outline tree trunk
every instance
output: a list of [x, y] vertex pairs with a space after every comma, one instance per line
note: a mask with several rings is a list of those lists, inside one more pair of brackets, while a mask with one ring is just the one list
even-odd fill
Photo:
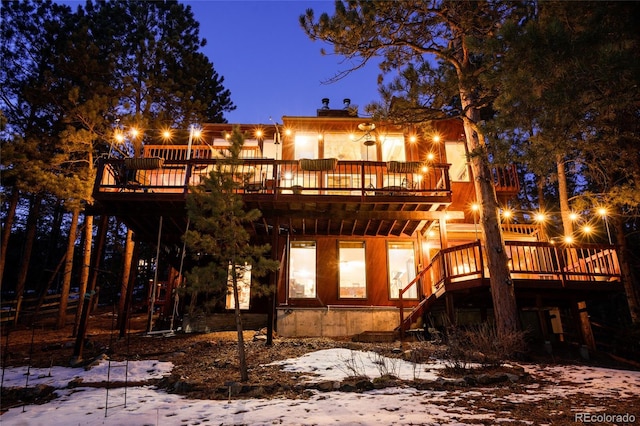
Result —
[[631, 264], [632, 254], [626, 240], [622, 220], [615, 216], [612, 220], [614, 227], [616, 240], [618, 244], [619, 263], [628, 306], [632, 323], [637, 325], [640, 324], [640, 308], [638, 288], [635, 275]]
[[[39, 217], [39, 213], [41, 208], [41, 197], [38, 193], [34, 197], [27, 222], [27, 229], [26, 233], [22, 259], [16, 283], [16, 299], [20, 300], [23, 296], [31, 257], [37, 228], [37, 221]], [[20, 311], [20, 307], [16, 309], [15, 322], [17, 323]]]
[[131, 267], [134, 249], [133, 232], [131, 229], [127, 229], [124, 251], [123, 267], [121, 279], [119, 303], [118, 304], [118, 328], [120, 329], [122, 325], [121, 321], [126, 317], [125, 312], [125, 303], [128, 292], [128, 288], [130, 281]]
[[77, 309], [73, 334], [76, 338], [79, 327], [83, 308], [83, 303], [89, 279], [93, 237], [93, 225], [94, 217], [85, 213], [85, 233], [84, 242], [83, 263], [81, 271], [79, 293], [79, 301]]
[[480, 120], [479, 110], [471, 106], [470, 93], [461, 89], [462, 104], [467, 113], [463, 120], [475, 184], [476, 197], [481, 206], [480, 216], [490, 277], [490, 285], [497, 331], [499, 336], [505, 336], [518, 330], [517, 310], [513, 286], [508, 265], [509, 260], [506, 252], [501, 228], [498, 205], [493, 178], [489, 166], [484, 137], [478, 130], [475, 124]]
[[16, 210], [20, 195], [18, 189], [14, 188], [10, 197], [4, 225], [2, 232], [2, 237], [0, 251], [0, 291], [2, 290], [4, 269], [6, 261], [6, 255]]
[[564, 236], [573, 236], [573, 223], [570, 218], [570, 210], [568, 198], [568, 193], [567, 180], [564, 161], [561, 155], [557, 155], [556, 161], [557, 165], [558, 189], [561, 217], [563, 226]]
[[244, 345], [243, 330], [243, 326], [240, 307], [239, 295], [235, 262], [232, 262], [231, 269], [233, 293], [234, 295], [234, 309], [238, 340], [238, 353], [241, 381], [246, 383], [249, 379]]
[[133, 290], [135, 284], [138, 260], [139, 260], [139, 244], [133, 240], [132, 260], [129, 263], [130, 267], [129, 280], [127, 286], [122, 313], [122, 318], [118, 317], [119, 325], [119, 338], [123, 338], [126, 336], [127, 326], [132, 304]]
[[105, 242], [108, 223], [108, 216], [102, 214], [98, 227], [97, 240], [92, 255], [93, 259], [91, 264], [92, 268], [88, 285], [85, 295], [79, 302], [83, 306], [75, 342], [72, 361], [72, 365], [78, 364], [81, 360], [88, 323], [89, 316], [97, 282], [98, 271], [101, 264], [103, 251]]
[[[56, 250], [61, 239], [60, 237], [63, 217], [65, 213], [62, 200], [56, 200], [53, 212], [53, 218], [51, 222], [51, 232], [47, 235], [48, 241], [45, 258], [42, 264], [43, 266], [39, 272], [37, 280], [37, 284], [44, 282], [50, 279], [48, 273], [54, 266], [53, 262], [60, 258], [60, 251]], [[43, 289], [38, 285], [38, 290], [41, 294], [48, 292], [48, 288]], [[47, 281], [47, 284], [50, 285]]]
[[80, 207], [75, 207], [72, 212], [72, 218], [69, 231], [68, 241], [64, 271], [62, 289], [61, 289], [59, 309], [57, 323], [57, 328], [60, 329], [65, 326], [68, 301], [70, 289], [73, 266], [75, 243], [77, 236], [78, 220], [80, 211]]

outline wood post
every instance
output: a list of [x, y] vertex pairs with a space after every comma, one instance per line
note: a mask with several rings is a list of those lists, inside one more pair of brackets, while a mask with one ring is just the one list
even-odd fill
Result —
[[445, 292], [446, 313], [451, 325], [455, 325], [456, 323], [456, 319], [454, 301], [454, 295], [449, 292]]
[[582, 343], [586, 346], [591, 350], [596, 350], [596, 345], [587, 310], [586, 301], [579, 301], [573, 304], [573, 310], [580, 334]]

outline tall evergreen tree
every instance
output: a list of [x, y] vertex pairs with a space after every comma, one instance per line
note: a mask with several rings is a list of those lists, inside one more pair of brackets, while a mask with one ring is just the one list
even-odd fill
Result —
[[373, 57], [382, 56], [381, 69], [385, 71], [402, 69], [411, 62], [419, 67], [433, 60], [440, 61], [452, 70], [448, 83], [455, 89], [461, 108], [460, 116], [464, 125], [471, 166], [475, 179], [476, 197], [481, 206], [480, 216], [486, 249], [497, 329], [500, 336], [518, 329], [516, 303], [500, 223], [499, 210], [489, 163], [488, 142], [481, 127], [482, 113], [493, 93], [485, 93], [478, 77], [493, 65], [498, 55], [488, 56], [474, 47], [494, 37], [500, 25], [516, 11], [516, 3], [462, 1], [415, 1], [399, 2], [377, 1], [336, 1], [334, 15], [323, 14], [316, 20], [312, 9], [300, 18], [300, 23], [310, 38], [331, 43], [336, 54], [344, 56], [355, 64], [352, 69], [357, 69]]
[[245, 140], [242, 134], [236, 127], [231, 137], [228, 157], [220, 162], [199, 187], [193, 188], [187, 198], [187, 209], [192, 227], [185, 235], [187, 246], [201, 264], [193, 269], [187, 276], [187, 284], [195, 282], [213, 289], [228, 289], [230, 281], [233, 295], [238, 344], [241, 381], [248, 381], [248, 373], [244, 348], [243, 329], [239, 293], [239, 281], [250, 271], [252, 281], [251, 290], [254, 296], [271, 290], [267, 287], [259, 284], [258, 278], [262, 277], [278, 268], [278, 262], [268, 258], [271, 249], [269, 245], [255, 245], [251, 243], [247, 228], [262, 215], [258, 209], [246, 211], [241, 196], [237, 191], [244, 184], [241, 166], [240, 153]]
[[[223, 113], [235, 108], [230, 99], [230, 92], [222, 86], [223, 79], [214, 70], [211, 62], [198, 50], [206, 42], [198, 36], [198, 26], [189, 7], [173, 1], [149, 2], [88, 2], [73, 14], [69, 7], [46, 1], [13, 2], [4, 0], [2, 4], [2, 36], [0, 78], [0, 105], [7, 123], [2, 128], [3, 189], [24, 198], [35, 195], [47, 201], [50, 193], [63, 202], [69, 213], [91, 203], [91, 187], [94, 177], [93, 162], [97, 154], [107, 152], [114, 135], [116, 124], [141, 124], [148, 129], [159, 129], [170, 123], [182, 124], [197, 121], [224, 122]], [[6, 253], [10, 239], [3, 238], [2, 254]]]

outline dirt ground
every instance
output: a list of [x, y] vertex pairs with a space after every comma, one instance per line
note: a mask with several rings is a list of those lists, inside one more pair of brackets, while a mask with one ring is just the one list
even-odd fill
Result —
[[[97, 312], [91, 317], [82, 359], [88, 363], [106, 355], [113, 360], [129, 360], [152, 359], [171, 362], [175, 365], [171, 376], [152, 383], [171, 392], [198, 399], [227, 399], [232, 388], [236, 398], [305, 398], [310, 394], [305, 385], [300, 384], [297, 374], [280, 371], [279, 367], [266, 365], [274, 361], [298, 357], [309, 352], [338, 347], [373, 351], [389, 357], [400, 357], [414, 354], [424, 357], [436, 355], [444, 348], [425, 342], [360, 343], [345, 339], [312, 338], [298, 339], [274, 338], [272, 346], [266, 346], [264, 336], [255, 331], [245, 331], [244, 336], [249, 376], [249, 382], [239, 383], [237, 332], [220, 332], [201, 334], [189, 334], [177, 333], [171, 336], [145, 333], [146, 313], [132, 317], [129, 333], [125, 338], [118, 339], [115, 319], [111, 312]], [[48, 367], [52, 365], [70, 366], [74, 343], [72, 321], [70, 316], [67, 327], [58, 331], [45, 321], [30, 327], [3, 328], [1, 341], [2, 367], [29, 365], [36, 367]], [[592, 396], [578, 394], [550, 401], [553, 407], [546, 407], [542, 404], [525, 403], [512, 407], [511, 414], [516, 421], [532, 421], [536, 423], [573, 424], [569, 417], [554, 419], [544, 418], [551, 408], [553, 412], [570, 412], [578, 407], [607, 406], [607, 411], [621, 413], [629, 412], [639, 414], [640, 398], [626, 399], [595, 400]], [[504, 370], [496, 373], [510, 372], [520, 375], [519, 381], [506, 380], [482, 385], [484, 393], [489, 389], [495, 395], [517, 392], [526, 393], [525, 387], [541, 379], [515, 371]], [[0, 411], [21, 403], [20, 394], [3, 392]], [[592, 365], [618, 367], [604, 358], [590, 360]], [[423, 383], [424, 389], [447, 390], [448, 385]], [[367, 390], [355, 378], [351, 387], [344, 387], [353, 391]], [[402, 385], [397, 381], [390, 379], [388, 386]], [[532, 361], [547, 363], [549, 359], [528, 359]], [[485, 404], [492, 404], [490, 397]], [[470, 387], [475, 384], [463, 384]]]

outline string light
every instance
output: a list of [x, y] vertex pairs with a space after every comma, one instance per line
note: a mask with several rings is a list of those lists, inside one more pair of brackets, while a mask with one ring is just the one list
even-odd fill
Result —
[[[596, 236], [598, 232], [598, 227], [594, 226], [594, 222], [585, 220], [575, 211], [571, 211], [568, 216], [572, 222], [581, 222], [584, 224], [578, 228], [578, 232], [583, 238], [590, 240]], [[523, 211], [523, 218], [530, 217], [531, 222], [541, 225], [550, 221], [554, 215], [548, 212], [541, 211], [533, 212]], [[608, 222], [609, 210], [604, 206], [596, 206], [592, 211], [603, 220], [606, 231], [609, 244], [613, 244]], [[514, 219], [514, 211], [506, 207], [501, 210], [500, 215], [504, 222]], [[574, 243], [577, 239], [572, 235], [562, 236], [558, 238], [568, 244]], [[474, 203], [469, 206], [474, 213], [474, 227], [475, 225], [475, 213], [479, 207]], [[554, 243], [554, 238], [550, 238], [550, 242]]]
[[544, 223], [546, 220], [546, 216], [544, 212], [537, 212], [534, 216], [534, 221], [540, 223]]
[[476, 216], [480, 209], [480, 205], [476, 202], [475, 202], [471, 204], [471, 209], [473, 212], [474, 225], [475, 239], [478, 240], [478, 235], [477, 218]]
[[607, 217], [608, 213], [607, 209], [603, 206], [601, 206], [597, 208], [597, 212], [602, 218], [605, 224], [609, 244], [613, 244], [612, 243]]

